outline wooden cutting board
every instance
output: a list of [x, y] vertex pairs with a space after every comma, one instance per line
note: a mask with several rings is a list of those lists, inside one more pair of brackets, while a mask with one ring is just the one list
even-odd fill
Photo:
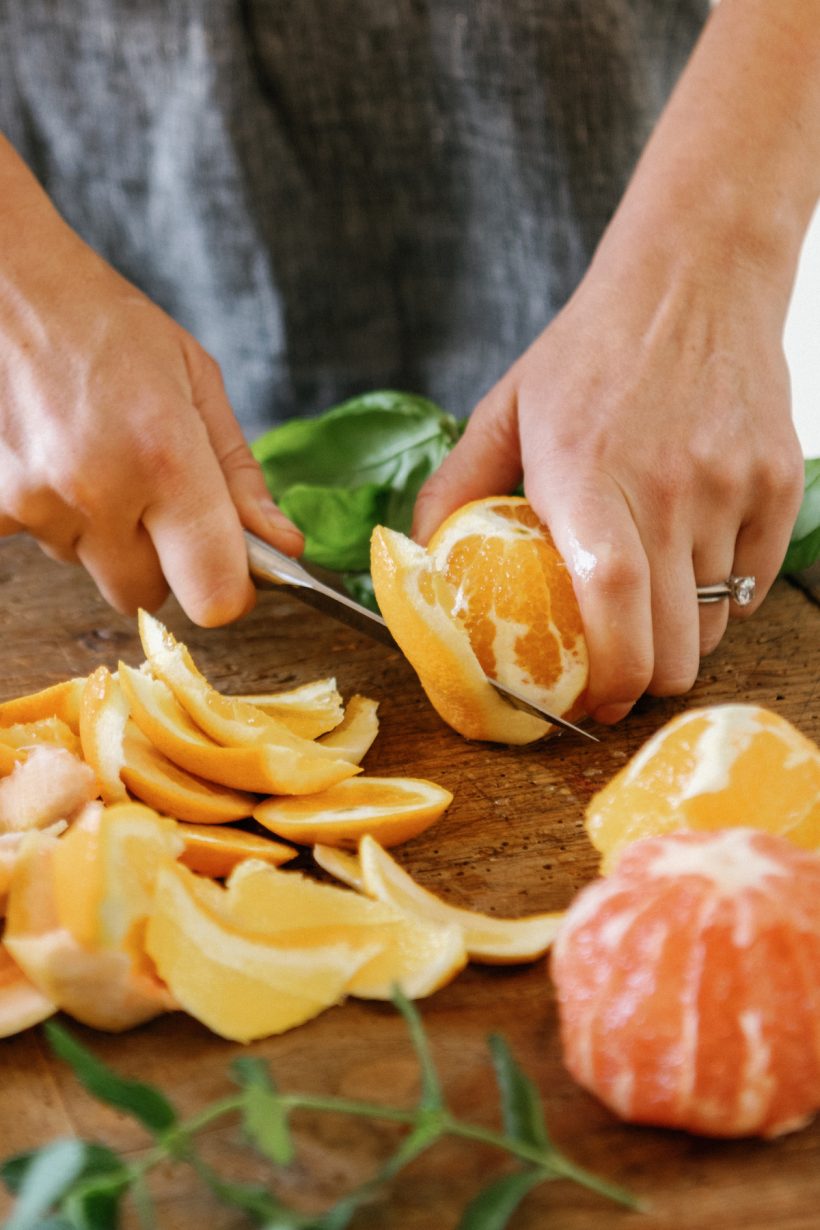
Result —
[[[583, 811], [591, 796], [671, 715], [695, 705], [741, 700], [768, 705], [820, 741], [820, 612], [812, 589], [780, 580], [755, 619], [733, 623], [718, 652], [704, 661], [698, 684], [685, 699], [643, 701], [617, 729], [599, 729], [600, 746], [566, 735], [518, 750], [467, 743], [439, 722], [402, 657], [280, 594], [263, 594], [255, 611], [237, 625], [216, 631], [194, 628], [171, 601], [159, 615], [189, 646], [201, 670], [224, 691], [273, 690], [334, 673], [344, 697], [359, 691], [380, 700], [381, 733], [367, 760], [367, 771], [432, 777], [454, 791], [454, 803], [439, 824], [395, 853], [421, 882], [456, 904], [507, 914], [563, 908], [596, 871], [596, 858], [582, 830]], [[646, 1214], [624, 1211], [566, 1182], [544, 1185], [529, 1196], [512, 1223], [512, 1230], [582, 1230], [603, 1225], [616, 1230], [814, 1230], [820, 1225], [820, 1122], [774, 1142], [721, 1142], [623, 1125], [574, 1084], [562, 1068], [553, 999], [545, 961], [517, 969], [470, 968], [420, 1007], [453, 1111], [487, 1125], [497, 1123], [497, 1103], [485, 1038], [501, 1031], [542, 1093], [552, 1135], [574, 1161], [632, 1189], [650, 1207]], [[245, 1048], [220, 1040], [180, 1013], [168, 1016], [122, 1036], [109, 1036], [68, 1023], [80, 1039], [123, 1073], [160, 1084], [186, 1114], [228, 1091], [227, 1065], [240, 1052], [267, 1058], [281, 1087], [409, 1103], [416, 1093], [416, 1066], [401, 1022], [392, 1007], [351, 1000], [293, 1032]], [[106, 665], [143, 660], [134, 621], [108, 610], [83, 572], [50, 562], [25, 538], [0, 541], [0, 700]], [[147, 1140], [128, 1119], [95, 1103], [49, 1053], [39, 1029], [0, 1043], [0, 1157], [72, 1132], [139, 1154]], [[449, 1230], [472, 1195], [507, 1166], [502, 1157], [484, 1149], [448, 1142], [418, 1160], [354, 1221], [355, 1230]], [[304, 1116], [298, 1120], [299, 1163], [278, 1180], [284, 1193], [314, 1209], [374, 1171], [396, 1143], [397, 1128], [332, 1117]], [[152, 1180], [162, 1230], [240, 1230], [244, 1218], [212, 1203], [184, 1167], [167, 1167]], [[207, 1133], [207, 1159], [235, 1179], [261, 1179], [263, 1173], [231, 1125]]]

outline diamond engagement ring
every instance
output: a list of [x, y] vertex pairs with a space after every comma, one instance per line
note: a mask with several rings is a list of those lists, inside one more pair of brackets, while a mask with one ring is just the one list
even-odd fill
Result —
[[754, 576], [740, 576], [730, 575], [725, 581], [711, 585], [697, 587], [697, 599], [700, 604], [708, 604], [718, 602], [728, 598], [733, 601], [739, 606], [747, 606], [754, 598], [756, 581]]

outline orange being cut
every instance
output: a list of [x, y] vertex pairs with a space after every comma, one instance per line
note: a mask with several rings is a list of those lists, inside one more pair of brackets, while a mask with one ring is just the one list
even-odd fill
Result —
[[465, 737], [520, 744], [539, 738], [552, 729], [547, 723], [513, 708], [496, 693], [485, 677], [495, 678], [551, 712], [574, 719], [582, 715], [581, 701], [588, 680], [588, 656], [579, 610], [568, 571], [549, 534], [523, 497], [492, 497], [470, 503], [452, 514], [433, 535], [426, 551], [396, 532], [377, 526], [371, 541], [371, 567], [377, 601], [391, 632], [416, 671], [430, 700], [441, 716]]
[[440, 817], [452, 801], [452, 793], [428, 779], [363, 776], [342, 782], [320, 793], [304, 797], [282, 797], [263, 800], [254, 810], [254, 819], [280, 837], [302, 844], [322, 843], [355, 847], [363, 834], [372, 833], [384, 845], [389, 846], [407, 841], [424, 831]]
[[573, 1077], [623, 1119], [715, 1136], [776, 1135], [802, 1127], [820, 1107], [820, 855], [798, 848], [784, 838], [744, 827], [707, 832], [680, 832], [638, 841], [624, 851], [612, 875], [587, 886], [570, 906], [553, 949], [551, 970], [557, 993], [565, 1063]]
[[688, 710], [664, 725], [590, 801], [584, 822], [590, 839], [603, 856], [601, 868], [605, 874], [625, 846], [639, 838], [679, 829], [709, 830], [733, 826], [751, 826], [783, 835], [804, 848], [820, 850], [820, 749], [783, 717], [758, 705], [726, 704]]

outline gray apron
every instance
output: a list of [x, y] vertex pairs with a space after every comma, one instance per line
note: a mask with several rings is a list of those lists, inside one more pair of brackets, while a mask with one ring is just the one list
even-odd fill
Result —
[[557, 312], [580, 279], [663, 103], [691, 50], [708, 10], [708, 0], [176, 0], [0, 0], [0, 127], [23, 155], [68, 221], [105, 257], [191, 331], [220, 362], [235, 410], [249, 437], [287, 416], [314, 414], [346, 396], [381, 386], [424, 393], [458, 416], [465, 414]]

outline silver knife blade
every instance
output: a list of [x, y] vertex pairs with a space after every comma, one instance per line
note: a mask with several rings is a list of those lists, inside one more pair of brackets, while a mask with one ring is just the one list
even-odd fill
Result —
[[[299, 599], [383, 643], [400, 651], [399, 647], [382, 617], [315, 577], [296, 560], [282, 553], [249, 531], [245, 530], [250, 574], [258, 585], [275, 586], [285, 585], [293, 588]], [[600, 741], [596, 736], [569, 721], [538, 706], [514, 689], [489, 676], [485, 676], [496, 691], [515, 707], [595, 742]]]

